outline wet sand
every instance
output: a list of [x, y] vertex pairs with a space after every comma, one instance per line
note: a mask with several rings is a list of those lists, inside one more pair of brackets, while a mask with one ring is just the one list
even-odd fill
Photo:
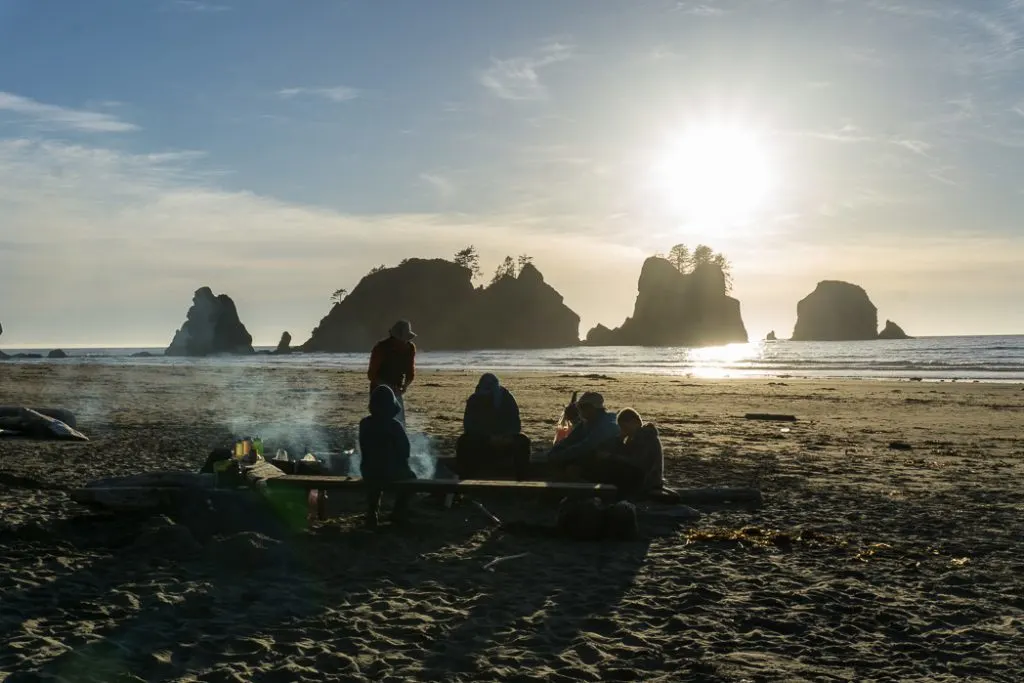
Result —
[[[312, 423], [322, 427], [332, 448], [347, 443], [366, 406], [365, 380], [359, 373], [279, 368], [87, 368], [54, 364], [0, 366], [0, 405], [64, 406], [76, 411], [88, 445], [0, 440], [0, 680], [127, 681], [131, 680], [272, 681], [375, 680], [643, 681], [1024, 680], [1024, 388], [1019, 385], [858, 381], [714, 380], [637, 376], [511, 375], [502, 378], [521, 401], [526, 432], [539, 444], [550, 439], [558, 411], [573, 389], [601, 391], [612, 408], [631, 406], [658, 423], [667, 451], [667, 479], [675, 486], [760, 486], [766, 501], [760, 510], [719, 510], [678, 528], [646, 524], [644, 540], [631, 543], [583, 543], [501, 533], [470, 505], [445, 511], [420, 503], [415, 527], [370, 533], [359, 529], [359, 494], [338, 501], [340, 517], [294, 532], [204, 528], [163, 517], [144, 519], [96, 514], [71, 502], [64, 490], [101, 477], [163, 469], [198, 470], [210, 449], [241, 430]], [[450, 455], [475, 373], [422, 372], [408, 397], [409, 427], [435, 434], [438, 453]], [[501, 497], [483, 502], [505, 519], [554, 520], [550, 503]], [[745, 421], [746, 412], [791, 413], [796, 423]]]

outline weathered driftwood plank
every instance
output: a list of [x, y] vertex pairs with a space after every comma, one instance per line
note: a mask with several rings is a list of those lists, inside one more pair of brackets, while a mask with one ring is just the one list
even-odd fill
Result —
[[[569, 482], [436, 479], [411, 479], [393, 482], [388, 485], [389, 489], [431, 493], [480, 493], [500, 491], [514, 491], [555, 492], [570, 495], [588, 494], [601, 498], [614, 498], [617, 494], [617, 488], [613, 485]], [[271, 488], [292, 488], [326, 490], [347, 489], [356, 489], [364, 487], [364, 480], [357, 477], [295, 475], [284, 475], [265, 479], [265, 485]]]
[[780, 421], [789, 422], [793, 422], [797, 421], [796, 416], [788, 414], [756, 413], [747, 413], [744, 417], [749, 420]]
[[171, 508], [183, 504], [199, 495], [207, 495], [215, 486], [215, 475], [178, 471], [158, 471], [97, 480], [87, 483], [84, 487], [68, 491], [71, 499], [81, 504], [118, 511], [135, 511]]
[[213, 488], [216, 482], [215, 475], [180, 471], [156, 471], [124, 476], [107, 478], [92, 481], [86, 484], [86, 488], [119, 488], [123, 487], [140, 488]]
[[[69, 410], [61, 408], [38, 408], [29, 408], [40, 414], [60, 421], [73, 429], [77, 429], [77, 422], [74, 414]], [[18, 418], [22, 413], [23, 407], [19, 406], [0, 406], [0, 418]]]
[[69, 490], [69, 497], [76, 502], [92, 507], [98, 507], [116, 511], [138, 511], [174, 508], [195, 497], [201, 489], [176, 486], [169, 487], [137, 486], [116, 486], [114, 487], [88, 487]]
[[250, 486], [259, 489], [265, 489], [269, 480], [287, 476], [284, 472], [266, 460], [259, 460], [251, 465], [243, 467], [243, 475]]

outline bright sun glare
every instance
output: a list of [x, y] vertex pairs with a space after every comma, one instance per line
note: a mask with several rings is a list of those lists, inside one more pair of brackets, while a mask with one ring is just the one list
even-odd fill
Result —
[[653, 171], [653, 181], [674, 216], [710, 227], [720, 228], [750, 219], [769, 199], [775, 180], [762, 143], [754, 132], [740, 127], [720, 125], [690, 128], [679, 138], [670, 143]]

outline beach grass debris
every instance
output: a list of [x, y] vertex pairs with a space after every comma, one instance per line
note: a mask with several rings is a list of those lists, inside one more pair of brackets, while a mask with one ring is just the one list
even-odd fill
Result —
[[529, 551], [517, 554], [497, 557], [484, 565], [483, 569], [493, 572], [496, 566], [501, 563], [509, 560], [518, 559], [529, 556]]
[[810, 529], [796, 531], [748, 526], [738, 528], [716, 527], [693, 528], [684, 533], [685, 546], [700, 543], [719, 543], [728, 542], [745, 544], [761, 548], [775, 547], [785, 549], [797, 546], [820, 548], [847, 548], [849, 541], [839, 536], [825, 533]]

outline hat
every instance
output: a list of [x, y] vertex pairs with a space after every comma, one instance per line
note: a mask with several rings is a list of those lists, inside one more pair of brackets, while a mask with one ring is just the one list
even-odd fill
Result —
[[415, 338], [417, 335], [412, 332], [410, 322], [406, 320], [399, 320], [390, 328], [390, 335], [395, 338], [408, 342]]
[[601, 394], [594, 392], [584, 392], [577, 401], [577, 405], [581, 407], [588, 406], [599, 409], [604, 409], [604, 400]]

